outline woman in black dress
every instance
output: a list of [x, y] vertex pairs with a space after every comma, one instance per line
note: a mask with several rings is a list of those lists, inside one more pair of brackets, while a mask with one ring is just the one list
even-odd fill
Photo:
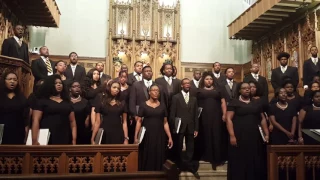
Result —
[[81, 87], [80, 82], [76, 81], [74, 81], [73, 83], [72, 81], [70, 88], [69, 88], [71, 100], [75, 116], [77, 128], [77, 144], [90, 144], [90, 140], [91, 136], [89, 127], [90, 125], [90, 121], [89, 117], [90, 113], [90, 108], [89, 103], [85, 98], [81, 97]]
[[[118, 79], [121, 86], [120, 99], [120, 101], [124, 101], [126, 103], [126, 107], [128, 111], [129, 109], [129, 101], [130, 87], [127, 83], [128, 75], [127, 71], [123, 70], [119, 72], [119, 76]], [[136, 123], [135, 122], [134, 117], [129, 116], [129, 112], [128, 115], [127, 122], [128, 130], [129, 142], [130, 144], [134, 143], [134, 137], [135, 127]]]
[[89, 70], [86, 77], [85, 76], [84, 85], [84, 94], [85, 98], [89, 101], [91, 110], [91, 116], [90, 114], [92, 128], [95, 124], [95, 118], [96, 116], [94, 106], [95, 108], [96, 97], [102, 90], [100, 87], [100, 75], [99, 71], [95, 69], [90, 69], [92, 70]]
[[[128, 136], [127, 123], [127, 111], [126, 104], [123, 100], [122, 103], [119, 99], [120, 93], [120, 85], [117, 81], [113, 81], [108, 84], [108, 88], [105, 95], [100, 103], [97, 103], [95, 108], [96, 116], [96, 121], [93, 130], [91, 140], [91, 144], [95, 144], [94, 140], [98, 131], [100, 127], [104, 129], [102, 141], [102, 144], [128, 144], [128, 140], [129, 140]], [[103, 119], [101, 121], [101, 114]]]
[[313, 144], [308, 137], [305, 137], [302, 132], [302, 129], [320, 129], [320, 91], [318, 90], [319, 91], [314, 91], [312, 98], [313, 104], [305, 107], [300, 111], [298, 119], [299, 119], [299, 127], [298, 136], [299, 136], [298, 140], [300, 144]]
[[167, 119], [167, 113], [165, 105], [160, 103], [158, 99], [160, 92], [160, 88], [156, 85], [151, 85], [149, 92], [150, 99], [144, 103], [141, 103], [138, 113], [138, 117], [136, 125], [135, 138], [135, 143], [139, 142], [138, 138], [138, 134], [142, 126], [146, 128], [145, 134], [143, 139], [139, 146], [139, 150], [138, 171], [161, 171], [163, 164], [165, 161], [166, 142], [165, 133], [168, 138], [168, 148], [171, 149], [173, 145], [173, 143]]
[[260, 102], [250, 98], [250, 85], [247, 83], [240, 83], [238, 87], [238, 91], [240, 95], [238, 99], [234, 99], [228, 104], [227, 119], [227, 126], [230, 138], [229, 137], [230, 143], [228, 154], [228, 173], [227, 171], [228, 180], [261, 180], [266, 179], [266, 167], [265, 148], [259, 129], [259, 125], [261, 126], [265, 135], [264, 137], [268, 143], [269, 137], [269, 133], [266, 121], [262, 111], [262, 106]]
[[25, 139], [29, 130], [29, 113], [30, 109], [24, 96], [20, 91], [18, 82], [18, 78], [16, 74], [12, 72], [4, 72], [0, 80], [0, 124], [4, 124], [4, 129], [3, 133], [2, 144], [24, 144]]
[[199, 121], [199, 136], [196, 143], [198, 147], [196, 149], [196, 156], [200, 156], [200, 160], [206, 161], [210, 163], [215, 166], [223, 164], [226, 160], [227, 152], [227, 132], [225, 124], [226, 107], [226, 103], [223, 95], [221, 91], [216, 87], [214, 87], [213, 79], [214, 75], [210, 72], [204, 72], [199, 84], [199, 88], [197, 94], [198, 107], [202, 107], [203, 109]]
[[270, 105], [269, 114], [269, 118], [274, 126], [275, 127], [271, 135], [272, 144], [277, 145], [284, 145], [294, 143], [294, 135], [296, 130], [297, 116], [296, 110], [294, 106], [293, 106], [287, 102], [287, 94], [286, 89], [282, 88], [281, 89], [276, 91], [275, 96], [278, 100], [278, 102]]
[[265, 116], [266, 120], [268, 124], [269, 132], [272, 132], [273, 130], [273, 125], [271, 121], [269, 120], [268, 116], [269, 106], [268, 97], [263, 97], [261, 91], [260, 87], [257, 81], [249, 81], [250, 89], [250, 95], [252, 99], [259, 101], [262, 103], [262, 109]]
[[70, 99], [59, 75], [52, 75], [47, 78], [43, 84], [39, 93], [42, 98], [38, 101], [37, 105], [34, 109], [33, 113], [32, 134], [32, 145], [39, 145], [38, 139], [39, 129], [49, 129], [50, 133], [50, 138], [48, 144], [69, 144], [70, 140], [69, 136], [71, 130], [72, 138], [72, 144], [76, 144], [76, 140], [77, 130], [74, 112]]

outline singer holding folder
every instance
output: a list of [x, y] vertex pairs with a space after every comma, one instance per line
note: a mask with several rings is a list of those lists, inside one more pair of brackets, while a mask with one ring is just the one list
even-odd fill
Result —
[[138, 143], [138, 133], [143, 125], [146, 129], [146, 131], [142, 141], [139, 145], [138, 170], [141, 171], [161, 171], [164, 163], [166, 159], [165, 155], [166, 147], [166, 134], [168, 138], [168, 142], [167, 146], [170, 150], [172, 148], [173, 144], [169, 127], [167, 119], [167, 113], [166, 106], [159, 101], [158, 98], [160, 94], [160, 89], [157, 85], [153, 84], [150, 88], [149, 93], [150, 99], [140, 105], [139, 108], [136, 126], [135, 137], [135, 143]]
[[[194, 167], [193, 168], [192, 159], [194, 151], [194, 138], [197, 137], [198, 133], [199, 124], [197, 114], [198, 109], [197, 100], [195, 97], [191, 96], [189, 92], [190, 88], [190, 81], [187, 77], [181, 81], [181, 85], [182, 91], [174, 96], [173, 95], [171, 108], [170, 117], [171, 124], [176, 124], [174, 121], [177, 119], [181, 121], [180, 127], [175, 126], [174, 130], [178, 135], [177, 142], [175, 142], [177, 149], [178, 153], [177, 153], [180, 157], [177, 163], [181, 171], [185, 169], [193, 173], [198, 180], [200, 177], [198, 173]], [[186, 156], [184, 159], [182, 156], [183, 140], [185, 136], [186, 140]]]
[[231, 101], [228, 106], [226, 120], [230, 143], [228, 154], [228, 170], [227, 174], [228, 180], [265, 180], [267, 176], [266, 169], [267, 169], [266, 164], [267, 164], [265, 155], [266, 153], [265, 146], [259, 130], [259, 125], [261, 125], [265, 135], [264, 137], [268, 143], [269, 137], [269, 133], [265, 117], [263, 113], [261, 101], [258, 101], [250, 98], [250, 85], [247, 83], [240, 83], [236, 92], [239, 92], [240, 96]]

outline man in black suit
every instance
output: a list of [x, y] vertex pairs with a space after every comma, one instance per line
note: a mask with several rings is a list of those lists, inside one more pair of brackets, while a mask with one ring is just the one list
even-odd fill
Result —
[[269, 92], [268, 91], [268, 84], [266, 78], [258, 74], [260, 66], [256, 63], [253, 63], [250, 70], [251, 72], [251, 74], [247, 75], [243, 80], [243, 82], [247, 82], [256, 81], [258, 83], [259, 87], [257, 87], [260, 91], [260, 95], [264, 97], [268, 97]]
[[43, 46], [39, 49], [40, 53], [40, 58], [33, 60], [31, 65], [32, 73], [34, 77], [34, 84], [38, 84], [36, 83], [40, 80], [44, 80], [49, 76], [53, 75], [55, 72], [54, 73], [55, 67], [55, 63], [51, 60], [49, 58], [49, 49], [45, 46]]
[[[129, 111], [132, 116], [135, 117], [137, 116], [137, 111], [136, 107], [145, 102], [149, 99], [149, 92], [148, 92], [151, 85], [155, 84], [154, 83], [152, 80], [153, 72], [152, 73], [152, 68], [149, 66], [145, 66], [142, 70], [142, 76], [143, 80], [141, 81], [137, 81], [131, 86], [130, 90], [129, 107]], [[160, 88], [160, 95], [159, 100], [160, 98], [160, 103], [164, 103], [163, 96], [164, 96], [161, 87]]]
[[234, 73], [234, 68], [230, 67], [228, 67], [227, 69], [226, 67], [225, 74], [226, 80], [222, 82], [221, 83], [221, 87], [225, 92], [225, 99], [227, 103], [228, 104], [232, 99], [236, 98], [237, 94], [236, 89], [237, 91], [237, 82], [234, 81], [234, 77], [235, 71]]
[[189, 83], [191, 84], [190, 91], [190, 95], [195, 97], [196, 95], [197, 90], [199, 87], [199, 85], [201, 77], [201, 72], [199, 70], [195, 70], [193, 73], [193, 80]]
[[17, 58], [21, 59], [27, 63], [28, 65], [29, 63], [29, 57], [28, 46], [24, 41], [23, 43], [24, 27], [21, 25], [16, 25], [14, 28], [14, 36], [3, 41], [1, 55]]
[[111, 79], [111, 76], [110, 75], [104, 74], [103, 70], [104, 72], [104, 64], [102, 62], [98, 62], [97, 64], [96, 62], [96, 66], [95, 69], [99, 71], [100, 75], [100, 77], [101, 83], [105, 81], [107, 79]]
[[134, 64], [134, 72], [129, 74], [128, 77], [127, 84], [130, 86], [134, 84], [134, 82], [139, 81], [143, 80], [142, 79], [142, 73], [143, 63], [140, 61], [136, 61]]
[[271, 83], [274, 89], [275, 90], [281, 88], [283, 84], [286, 80], [291, 80], [294, 84], [294, 88], [296, 89], [299, 82], [298, 69], [295, 67], [288, 66], [288, 60], [290, 56], [289, 54], [285, 52], [282, 52], [278, 54], [277, 58], [280, 62], [280, 67], [276, 68], [272, 70]]
[[309, 85], [310, 85], [312, 81], [314, 76], [320, 76], [320, 61], [318, 57], [318, 50], [316, 46], [312, 46], [310, 50], [312, 57], [304, 62], [303, 67], [303, 81], [304, 89], [306, 89], [310, 88]]
[[[199, 123], [197, 114], [198, 110], [197, 100], [195, 97], [191, 96], [189, 92], [190, 88], [190, 80], [186, 78], [181, 81], [181, 85], [182, 91], [177, 94], [173, 96], [172, 101], [170, 117], [171, 124], [175, 124], [176, 118], [181, 118], [181, 123], [178, 133], [175, 126], [174, 131], [178, 137], [175, 143], [178, 151], [179, 158], [177, 163], [180, 169], [180, 170], [185, 168], [189, 171], [193, 173], [198, 180], [200, 178], [198, 173], [193, 166], [192, 161], [194, 150], [194, 138], [198, 136]], [[182, 152], [184, 137], [186, 144], [186, 156], [184, 157], [182, 156]]]
[[213, 76], [214, 80], [213, 78], [214, 82], [214, 86], [217, 87], [222, 87], [224, 84], [226, 80], [226, 78], [225, 74], [221, 73], [221, 64], [219, 62], [215, 62], [213, 65], [213, 68], [212, 69], [214, 77]]
[[78, 81], [83, 85], [86, 74], [85, 68], [78, 64], [78, 56], [76, 52], [71, 52], [69, 55], [70, 64], [67, 67], [65, 73], [66, 79], [69, 81]]
[[172, 96], [180, 92], [181, 90], [181, 85], [179, 80], [173, 78], [173, 65], [169, 63], [164, 63], [161, 68], [160, 71], [163, 76], [164, 77], [157, 78], [155, 81], [155, 83], [161, 86], [164, 92], [165, 98], [165, 104], [168, 110], [168, 114], [169, 113], [171, 104]]

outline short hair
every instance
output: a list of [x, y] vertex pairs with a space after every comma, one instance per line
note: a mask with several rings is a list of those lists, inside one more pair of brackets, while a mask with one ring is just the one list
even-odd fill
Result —
[[56, 66], [61, 62], [62, 62], [66, 65], [68, 63], [64, 62], [66, 61], [60, 60], [56, 62], [55, 65]]
[[312, 81], [309, 86], [311, 88], [313, 84], [317, 83], [319, 86], [320, 88], [320, 83], [316, 81]]
[[234, 72], [234, 68], [232, 67], [227, 67], [225, 70], [225, 75], [227, 72], [227, 70], [232, 69]]
[[276, 100], [279, 96], [280, 90], [285, 88], [277, 88], [275, 91], [274, 98], [276, 98]]
[[257, 96], [261, 97], [262, 95], [261, 89], [262, 89], [260, 84], [256, 81], [254, 80], [252, 80], [248, 82], [250, 86], [251, 83], [255, 85], [256, 87], [256, 92], [255, 96]]
[[79, 55], [75, 52], [71, 52], [69, 55], [69, 59], [73, 53], [74, 54], [78, 56]]
[[184, 78], [181, 80], [181, 84], [182, 86], [185, 80], [189, 80], [190, 82], [190, 79], [188, 78]]
[[103, 65], [105, 64], [102, 62], [98, 62], [97, 61], [96, 66], [100, 63]]
[[24, 29], [24, 25], [17, 23], [19, 24], [14, 25], [14, 29], [15, 28], [18, 26], [22, 26]]
[[152, 70], [151, 66], [147, 65], [143, 67], [142, 70], [143, 71], [145, 70], [143, 69], [150, 68]]
[[217, 63], [221, 65], [221, 63], [219, 62], [214, 62], [213, 65], [214, 68], [215, 64], [217, 64]]
[[315, 47], [317, 49], [318, 49], [316, 45], [312, 45], [310, 49], [310, 50]]
[[293, 90], [295, 93], [296, 89], [294, 82], [289, 78], [288, 78], [284, 80], [282, 84], [282, 89], [283, 87], [284, 89], [287, 84], [291, 84], [293, 86]]
[[[9, 69], [5, 69], [3, 73], [0, 78], [0, 97], [6, 97], [9, 91], [6, 86], [5, 83], [5, 81], [8, 75], [10, 74], [14, 74], [17, 78], [19, 81], [19, 78], [17, 74], [11, 70]], [[18, 80], [16, 88], [14, 90], [15, 95], [20, 96], [21, 91], [20, 90], [19, 82]]]
[[47, 47], [48, 46], [41, 46], [39, 50], [40, 52], [42, 48]]
[[313, 91], [312, 95], [312, 99], [317, 93], [320, 93], [320, 90], [315, 90], [317, 91]]
[[123, 70], [121, 70], [118, 75], [119, 78], [124, 72], [127, 76], [128, 78], [128, 72]]
[[138, 63], [144, 64], [143, 63], [142, 61], [136, 61], [134, 64], [135, 67], [137, 64]]
[[286, 57], [288, 60], [290, 58], [290, 54], [286, 52], [280, 52], [277, 56], [277, 60], [280, 60], [282, 57]]

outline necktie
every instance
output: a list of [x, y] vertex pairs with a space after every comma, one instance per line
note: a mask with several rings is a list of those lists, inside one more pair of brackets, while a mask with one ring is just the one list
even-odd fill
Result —
[[316, 66], [317, 62], [317, 59], [315, 58], [313, 58], [313, 62]]
[[281, 69], [282, 73], [285, 73], [285, 68], [281, 66]]
[[51, 64], [48, 58], [46, 58], [45, 65], [46, 63], [47, 71], [50, 73], [54, 72], [53, 71], [51, 65]]
[[169, 82], [167, 83], [171, 86], [172, 83], [172, 79], [173, 78], [169, 77], [167, 82]]
[[219, 78], [220, 76], [220, 74], [216, 74], [216, 78]]
[[258, 75], [256, 73], [255, 76], [256, 81], [258, 81]]
[[[138, 74], [136, 74], [137, 80], [140, 81], [141, 81], [140, 75]], [[148, 83], [149, 83], [149, 82], [148, 81]]]
[[232, 91], [233, 83], [232, 81], [231, 81], [229, 81], [229, 86]]
[[75, 68], [77, 67], [72, 66], [72, 71], [74, 77], [75, 72]]
[[189, 97], [187, 93], [184, 98], [184, 99], [186, 103], [187, 105], [189, 101]]
[[18, 42], [20, 47], [22, 46], [22, 40], [20, 38]]

